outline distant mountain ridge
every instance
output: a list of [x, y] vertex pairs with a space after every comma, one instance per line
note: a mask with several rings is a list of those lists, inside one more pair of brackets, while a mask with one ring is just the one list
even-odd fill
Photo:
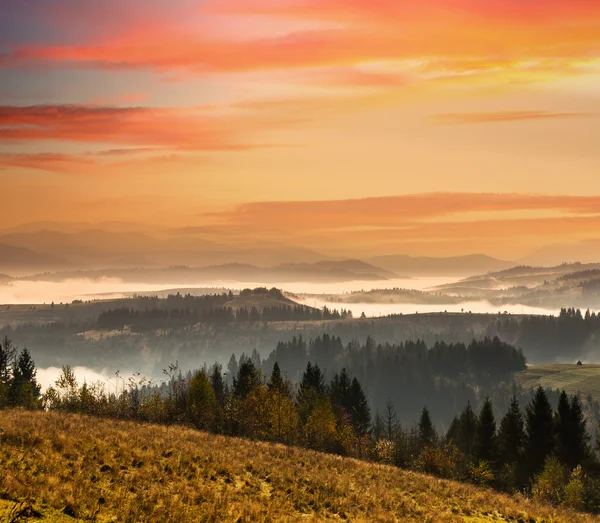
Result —
[[470, 254], [470, 255], [436, 258], [438, 257], [415, 257], [407, 255], [391, 255], [377, 256], [367, 259], [368, 262], [398, 274], [409, 276], [464, 276], [501, 270], [514, 266], [514, 262], [498, 259], [482, 254]]
[[15, 273], [21, 273], [29, 271], [45, 270], [52, 269], [56, 270], [65, 269], [71, 267], [70, 263], [60, 257], [45, 253], [39, 252], [26, 248], [0, 243], [0, 270]]
[[[284, 282], [306, 282], [319, 283], [342, 282], [361, 280], [370, 281], [386, 280], [396, 275], [377, 267], [354, 260], [335, 262], [320, 262], [313, 264], [285, 264], [268, 267], [260, 267], [253, 265], [236, 263], [198, 267], [177, 266], [166, 268], [148, 268], [66, 271], [51, 273], [47, 272], [19, 278], [22, 280], [59, 282], [68, 279], [91, 279], [95, 280], [108, 277], [117, 278], [130, 283], [178, 284], [185, 285], [219, 281], [274, 284]], [[347, 268], [367, 269], [371, 272], [353, 272]]]

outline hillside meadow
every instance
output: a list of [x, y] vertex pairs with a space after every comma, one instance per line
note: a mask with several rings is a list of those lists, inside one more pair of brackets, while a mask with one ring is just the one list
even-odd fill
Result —
[[[35, 521], [66, 522], [71, 521], [124, 522], [321, 521], [334, 520], [363, 521], [468, 522], [595, 522], [595, 517], [537, 504], [520, 496], [512, 497], [491, 491], [385, 466], [285, 446], [217, 436], [178, 426], [162, 426], [101, 419], [71, 414], [9, 410], [0, 412], [0, 521], [24, 521], [35, 516]], [[13, 519], [19, 509], [24, 513], [21, 519]]]
[[596, 400], [600, 400], [600, 365], [586, 364], [579, 366], [572, 364], [550, 364], [548, 365], [534, 365], [528, 366], [525, 370], [515, 373], [515, 379], [516, 383], [526, 389], [534, 389], [541, 386], [547, 389], [556, 390], [564, 390], [569, 394], [581, 394], [585, 399], [589, 394]]

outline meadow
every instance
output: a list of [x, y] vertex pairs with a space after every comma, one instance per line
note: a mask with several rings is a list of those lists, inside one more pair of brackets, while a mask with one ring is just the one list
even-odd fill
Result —
[[[213, 435], [179, 426], [162, 426], [88, 417], [74, 414], [8, 410], [0, 413], [0, 521], [24, 521], [28, 517], [60, 523], [72, 521], [122, 522], [325, 521], [332, 520], [393, 522], [397, 521], [482, 523], [487, 522], [596, 522], [593, 516], [535, 503], [520, 496], [511, 497], [489, 490], [376, 464], [291, 447]], [[17, 507], [25, 511], [23, 519], [11, 519], [10, 513]]]
[[516, 383], [527, 389], [532, 389], [536, 388], [540, 385], [545, 388], [555, 390], [564, 390], [569, 394], [575, 394], [579, 393], [585, 398], [590, 394], [594, 400], [600, 400], [600, 365], [586, 364], [580, 366], [573, 364], [550, 364], [548, 365], [532, 365], [527, 367], [527, 369], [516, 373], [515, 378]]

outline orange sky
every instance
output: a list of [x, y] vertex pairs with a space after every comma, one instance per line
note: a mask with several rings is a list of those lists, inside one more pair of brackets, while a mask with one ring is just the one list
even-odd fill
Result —
[[395, 252], [437, 255], [479, 251], [519, 258], [543, 244], [600, 238], [600, 131], [600, 2], [585, 0], [321, 0], [173, 0], [167, 4], [137, 0], [3, 0], [0, 13], [0, 229], [31, 221], [130, 221], [199, 228], [207, 237], [285, 241], [340, 255]]

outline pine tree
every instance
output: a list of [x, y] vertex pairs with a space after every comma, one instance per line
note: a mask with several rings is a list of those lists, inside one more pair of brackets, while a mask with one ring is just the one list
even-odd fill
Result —
[[520, 409], [517, 397], [513, 396], [509, 409], [501, 421], [498, 437], [500, 455], [500, 459], [503, 464], [512, 464], [520, 462], [523, 456], [525, 437], [524, 419]]
[[433, 426], [429, 411], [428, 411], [427, 407], [423, 407], [420, 419], [418, 426], [419, 442], [419, 447], [422, 448], [427, 445], [430, 445], [435, 443], [437, 437], [436, 432]]
[[5, 336], [4, 340], [0, 342], [0, 409], [9, 403], [9, 394], [13, 378], [13, 365], [15, 357], [15, 349], [10, 340]]
[[474, 413], [469, 401], [459, 418], [459, 425], [460, 429], [459, 434], [459, 438], [457, 444], [460, 450], [469, 458], [473, 457], [477, 427], [477, 418]]
[[460, 439], [460, 420], [456, 415], [451, 422], [447, 431], [444, 439], [446, 444], [450, 444], [451, 443], [458, 446]]
[[231, 385], [232, 384], [234, 379], [237, 375], [239, 368], [238, 363], [236, 359], [235, 354], [232, 354], [228, 363], [227, 370], [227, 380], [229, 385]]
[[348, 414], [350, 412], [351, 407], [350, 402], [350, 389], [352, 384], [349, 376], [345, 368], [343, 368], [340, 373], [335, 375], [330, 386], [330, 392], [332, 405], [344, 408]]
[[589, 437], [586, 426], [587, 422], [583, 412], [582, 406], [579, 398], [576, 394], [571, 400], [570, 424], [572, 435], [569, 456], [567, 463], [571, 468], [574, 468], [585, 460], [589, 454]]
[[225, 400], [226, 388], [222, 372], [222, 366], [219, 364], [215, 364], [212, 372], [210, 377], [210, 381], [214, 391], [216, 399], [219, 405], [223, 405]]
[[12, 380], [9, 386], [8, 393], [9, 403], [13, 406], [22, 406], [28, 408], [37, 408], [40, 395], [41, 387], [37, 382], [36, 377], [37, 371], [33, 360], [29, 351], [25, 348], [19, 355], [14, 364], [12, 375]]
[[369, 407], [366, 396], [359, 382], [356, 378], [353, 378], [350, 386], [348, 403], [349, 411], [356, 433], [360, 436], [364, 435], [368, 433], [371, 422], [370, 408]]
[[273, 368], [269, 381], [268, 386], [269, 390], [282, 392], [284, 388], [284, 381], [282, 377], [280, 368], [278, 362], [275, 362]]
[[393, 441], [395, 437], [397, 430], [397, 416], [395, 408], [393, 403], [389, 397], [386, 404], [385, 417], [385, 422], [387, 434], [387, 438], [389, 441]]
[[526, 441], [525, 445], [528, 474], [531, 477], [542, 470], [546, 459], [552, 452], [554, 448], [553, 428], [554, 428], [552, 408], [544, 390], [541, 386], [536, 390], [533, 398], [526, 408], [526, 413], [525, 417], [526, 425]]
[[476, 444], [475, 453], [476, 458], [479, 462], [483, 460], [493, 464], [497, 462], [498, 455], [496, 429], [496, 423], [493, 411], [492, 403], [488, 396], [484, 402], [480, 412], [477, 424]]
[[300, 390], [301, 392], [313, 389], [317, 395], [323, 395], [325, 392], [325, 384], [324, 377], [318, 365], [314, 365], [309, 361], [303, 374], [300, 386]]
[[261, 385], [261, 378], [260, 371], [255, 366], [251, 359], [245, 359], [245, 361], [240, 365], [237, 376], [234, 378], [233, 389], [235, 395], [243, 399], [244, 399], [256, 388]]
[[554, 430], [556, 453], [559, 460], [564, 464], [570, 465], [570, 450], [571, 452], [573, 430], [570, 426], [571, 420], [571, 406], [566, 393], [564, 390], [560, 393], [557, 409], [554, 415]]

